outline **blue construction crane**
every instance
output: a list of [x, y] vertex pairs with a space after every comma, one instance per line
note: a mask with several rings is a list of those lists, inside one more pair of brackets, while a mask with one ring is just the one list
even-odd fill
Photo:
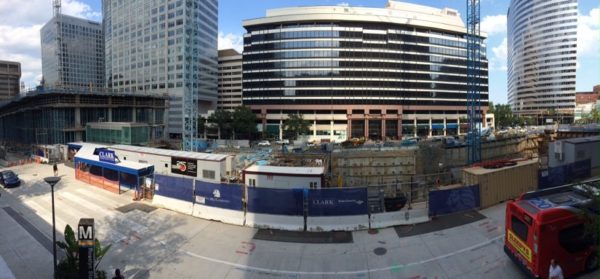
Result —
[[468, 145], [468, 163], [473, 164], [481, 161], [481, 137], [480, 130], [482, 126], [481, 95], [480, 88], [481, 59], [482, 41], [480, 34], [480, 0], [467, 0], [467, 6], [466, 18], [467, 24], [467, 99], [468, 129], [467, 139]]

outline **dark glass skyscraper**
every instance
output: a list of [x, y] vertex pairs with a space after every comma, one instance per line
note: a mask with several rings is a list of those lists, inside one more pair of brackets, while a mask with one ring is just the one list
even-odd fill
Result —
[[41, 28], [42, 71], [46, 86], [50, 87], [73, 88], [100, 89], [104, 87], [104, 42], [101, 24], [90, 20], [64, 15], [60, 15], [54, 17]]

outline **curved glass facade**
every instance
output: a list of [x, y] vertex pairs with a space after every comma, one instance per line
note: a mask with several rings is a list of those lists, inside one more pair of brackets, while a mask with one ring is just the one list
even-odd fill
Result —
[[578, 13], [577, 0], [546, 0], [542, 1], [520, 0], [511, 0], [508, 16], [508, 100], [514, 112], [524, 115], [541, 115], [553, 109], [560, 114], [573, 114], [575, 106], [576, 80], [577, 17]]
[[[247, 26], [248, 33], [245, 37], [243, 75], [244, 103], [249, 105], [266, 104], [381, 104], [406, 105], [439, 105], [466, 106], [466, 41], [463, 34], [400, 25], [351, 22], [315, 22], [308, 23]], [[487, 101], [488, 97], [487, 60], [482, 56], [481, 73], [481, 86], [482, 98]], [[485, 54], [485, 45], [481, 52]]]
[[[466, 29], [457, 11], [389, 1], [387, 8], [308, 7], [268, 10], [267, 17], [245, 21], [243, 64], [243, 103], [253, 109], [261, 120], [263, 132], [283, 135], [280, 127], [289, 113], [299, 113], [312, 122], [312, 139], [344, 140], [351, 137], [362, 137], [376, 139], [395, 139], [404, 136], [460, 135], [461, 122], [466, 118], [467, 92]], [[487, 110], [488, 94], [488, 64], [484, 42], [481, 37], [480, 87], [483, 113]]]

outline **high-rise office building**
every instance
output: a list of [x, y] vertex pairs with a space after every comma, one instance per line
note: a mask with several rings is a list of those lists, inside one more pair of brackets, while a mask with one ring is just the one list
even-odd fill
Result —
[[514, 113], [521, 115], [539, 116], [541, 121], [550, 111], [567, 118], [571, 118], [575, 107], [576, 81], [577, 18], [578, 14], [578, 0], [549, 0], [545, 1], [533, 0], [511, 0], [508, 13], [508, 101]]
[[226, 49], [224, 50], [219, 50], [219, 68], [218, 91], [219, 92], [218, 99], [217, 108], [231, 111], [242, 105], [242, 55], [233, 49]]
[[[244, 36], [243, 71], [243, 104], [251, 107], [262, 121], [261, 127], [265, 133], [281, 134], [281, 126], [288, 114], [301, 114], [312, 123], [312, 138], [336, 140], [358, 137], [384, 139], [414, 136], [454, 135], [465, 131], [467, 95], [466, 27], [457, 11], [449, 8], [439, 9], [389, 0], [385, 8], [375, 8], [328, 6], [289, 8], [269, 10], [264, 18], [245, 20], [243, 24], [247, 32]], [[481, 41], [480, 88], [482, 103], [482, 114], [486, 114], [488, 99], [488, 65], [482, 36]]]
[[5, 61], [0, 60], [0, 100], [5, 100], [10, 99], [18, 95], [20, 91], [21, 66], [19, 62]]
[[65, 15], [59, 15], [54, 17], [42, 27], [40, 32], [41, 36], [42, 62], [42, 72], [46, 87], [77, 88], [88, 88], [92, 89], [104, 87], [104, 39], [102, 35], [102, 25], [97, 22]]
[[106, 70], [106, 86], [117, 92], [139, 92], [169, 94], [168, 131], [171, 138], [177, 138], [183, 136], [185, 124], [184, 114], [185, 104], [190, 104], [196, 100], [199, 106], [194, 110], [201, 113], [215, 108], [217, 100], [217, 32], [218, 0], [212, 0], [160, 0], [139, 0], [131, 1], [103, 0], [103, 20], [105, 36]]

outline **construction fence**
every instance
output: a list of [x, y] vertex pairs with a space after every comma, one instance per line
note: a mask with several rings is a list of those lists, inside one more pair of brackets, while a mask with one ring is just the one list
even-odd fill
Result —
[[[481, 206], [480, 185], [462, 186], [458, 185], [446, 189], [428, 188], [424, 197], [410, 192], [394, 197], [381, 195], [374, 201], [372, 193], [377, 187], [307, 189], [282, 189], [249, 187], [245, 185], [224, 183], [213, 183], [187, 178], [166, 176], [156, 174], [155, 179], [155, 194], [153, 203], [172, 210], [211, 220], [215, 220], [236, 225], [264, 228], [312, 231], [335, 230], [356, 230], [426, 222], [432, 217], [477, 209]], [[405, 190], [406, 184], [393, 190]], [[419, 202], [411, 201], [413, 196], [418, 196]]]

